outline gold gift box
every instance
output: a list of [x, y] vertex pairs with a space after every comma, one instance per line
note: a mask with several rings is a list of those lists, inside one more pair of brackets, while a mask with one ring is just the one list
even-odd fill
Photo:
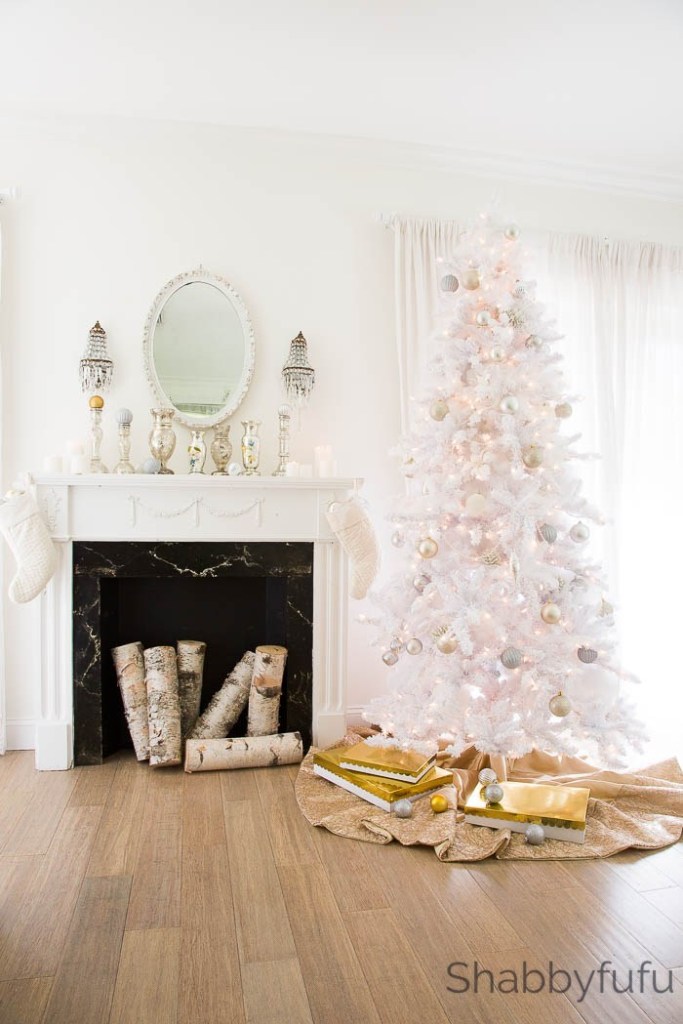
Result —
[[487, 803], [484, 793], [485, 787], [477, 785], [467, 799], [464, 808], [466, 822], [494, 828], [506, 828], [523, 833], [529, 823], [543, 824], [547, 837], [578, 843], [584, 843], [588, 800], [591, 792], [586, 788], [559, 786], [538, 783], [505, 782], [501, 783], [504, 793], [503, 799], [497, 804]]
[[439, 789], [453, 782], [453, 773], [435, 766], [416, 783], [404, 783], [342, 768], [340, 763], [349, 748], [340, 747], [329, 750], [320, 751], [314, 754], [313, 767], [315, 773], [340, 787], [385, 810], [390, 810], [398, 800], [406, 798], [410, 799]]
[[429, 770], [435, 766], [436, 754], [429, 756], [410, 750], [403, 750], [393, 747], [374, 746], [363, 741], [347, 749], [341, 760], [341, 766], [346, 769], [361, 772], [404, 782], [414, 783], [421, 779]]

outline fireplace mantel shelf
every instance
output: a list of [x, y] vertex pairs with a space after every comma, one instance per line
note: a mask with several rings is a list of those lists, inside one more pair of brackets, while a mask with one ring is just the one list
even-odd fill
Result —
[[304, 542], [313, 543], [313, 743], [324, 746], [344, 734], [346, 716], [347, 563], [345, 554], [325, 515], [331, 502], [344, 500], [363, 483], [360, 478], [333, 478], [215, 477], [196, 474], [152, 475], [93, 474], [80, 476], [35, 475], [36, 499], [59, 554], [58, 567], [41, 600], [41, 682], [40, 713], [36, 722], [36, 766], [40, 769], [67, 769], [73, 762], [73, 611], [72, 572], [73, 542], [221, 542], [268, 543]]

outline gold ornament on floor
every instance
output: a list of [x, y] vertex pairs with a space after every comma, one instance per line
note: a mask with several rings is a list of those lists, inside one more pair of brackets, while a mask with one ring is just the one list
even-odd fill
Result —
[[534, 469], [540, 467], [543, 462], [543, 454], [542, 450], [538, 445], [532, 444], [525, 448], [522, 453], [522, 461], [526, 467]]
[[443, 399], [437, 399], [432, 404], [430, 408], [430, 414], [431, 418], [440, 423], [448, 415], [449, 409], [447, 402]]
[[441, 794], [437, 793], [430, 798], [430, 804], [431, 808], [434, 813], [442, 813], [449, 809], [449, 803], [446, 797]]
[[553, 715], [560, 718], [565, 717], [571, 712], [572, 708], [569, 700], [564, 693], [560, 692], [552, 697], [549, 703], [549, 709]]
[[436, 556], [439, 550], [437, 542], [431, 537], [427, 536], [420, 540], [417, 548], [418, 552], [423, 559], [430, 559]]
[[480, 272], [476, 269], [467, 269], [461, 276], [461, 282], [464, 288], [468, 290], [475, 290], [480, 287], [481, 281]]
[[542, 605], [540, 615], [544, 622], [548, 624], [557, 624], [560, 622], [561, 614], [561, 609], [557, 604], [551, 601], [547, 601]]

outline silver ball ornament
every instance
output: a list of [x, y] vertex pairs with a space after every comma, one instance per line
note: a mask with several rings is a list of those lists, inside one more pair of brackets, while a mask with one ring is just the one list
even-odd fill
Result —
[[395, 530], [391, 537], [391, 542], [394, 547], [398, 548], [402, 547], [405, 543], [405, 535], [399, 530]]
[[577, 655], [579, 660], [585, 664], [592, 664], [597, 660], [598, 652], [594, 649], [593, 649], [582, 646], [578, 648]]
[[161, 462], [157, 459], [150, 456], [143, 461], [142, 468], [142, 472], [146, 474], [157, 474], [161, 467]]
[[397, 801], [393, 806], [393, 810], [395, 815], [400, 818], [410, 818], [413, 813], [413, 803], [408, 799], [403, 798]]
[[549, 709], [554, 716], [561, 718], [565, 717], [570, 713], [572, 709], [570, 701], [564, 694], [560, 692], [551, 698], [549, 705]]
[[507, 239], [512, 241], [517, 240], [520, 234], [520, 229], [516, 224], [512, 223], [504, 229], [504, 234]]
[[519, 410], [519, 400], [513, 395], [506, 395], [500, 400], [499, 407], [503, 413], [514, 414]]
[[431, 582], [431, 578], [426, 574], [422, 573], [415, 576], [413, 580], [413, 587], [421, 594]]
[[430, 414], [431, 418], [438, 422], [442, 422], [449, 412], [449, 407], [447, 403], [444, 399], [436, 399], [430, 407]]
[[521, 651], [514, 646], [510, 646], [503, 651], [500, 656], [500, 660], [504, 666], [509, 669], [516, 669], [521, 665], [523, 656]]
[[390, 650], [386, 652], [382, 655], [382, 660], [386, 666], [392, 666], [396, 664], [398, 660], [398, 656], [395, 652]]
[[499, 362], [503, 361], [506, 355], [505, 350], [502, 346], [497, 345], [493, 347], [490, 351], [490, 357], [492, 361]]
[[572, 526], [569, 532], [569, 535], [574, 542], [581, 543], [587, 541], [590, 536], [590, 529], [582, 522], [578, 522]]
[[555, 542], [557, 538], [557, 529], [552, 524], [544, 523], [539, 525], [538, 529], [538, 533], [542, 540], [543, 540], [547, 543], [551, 544]]
[[441, 278], [440, 285], [442, 291], [453, 293], [457, 291], [459, 287], [459, 283], [457, 277], [453, 274], [446, 274]]
[[556, 417], [564, 419], [572, 416], [573, 409], [570, 403], [566, 402], [561, 402], [563, 403], [558, 403], [555, 407], [555, 413]]
[[476, 323], [480, 326], [488, 326], [491, 321], [491, 317], [490, 313], [486, 310], [481, 310], [477, 312], [475, 317]]
[[467, 290], [475, 290], [480, 287], [481, 281], [480, 272], [476, 269], [467, 269], [461, 276], [461, 282], [463, 287]]
[[527, 468], [537, 468], [541, 466], [543, 462], [543, 453], [540, 447], [532, 444], [525, 448], [522, 453], [522, 461]]
[[406, 650], [408, 654], [413, 655], [418, 655], [423, 650], [423, 645], [421, 641], [417, 638], [413, 637], [407, 641], [406, 646]]
[[497, 782], [488, 785], [484, 791], [484, 795], [487, 803], [497, 804], [503, 799], [504, 795], [503, 787]]
[[478, 773], [478, 778], [480, 785], [485, 787], [490, 784], [498, 782], [497, 773], [491, 768], [484, 768]]
[[545, 830], [542, 825], [533, 823], [527, 825], [525, 834], [526, 842], [530, 845], [542, 845], [545, 840]]
[[399, 637], [394, 637], [390, 642], [390, 649], [396, 653], [402, 651], [404, 646], [403, 641], [401, 641]]
[[547, 601], [542, 607], [540, 613], [541, 617], [546, 624], [557, 624], [560, 622], [561, 614], [561, 610], [557, 604], [551, 601]]
[[418, 552], [423, 559], [431, 559], [437, 555], [439, 548], [437, 543], [432, 537], [425, 537], [420, 540], [417, 548]]

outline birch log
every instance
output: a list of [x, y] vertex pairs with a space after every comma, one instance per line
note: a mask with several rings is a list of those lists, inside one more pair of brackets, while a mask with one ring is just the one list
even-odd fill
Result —
[[255, 657], [254, 652], [247, 651], [226, 678], [220, 690], [215, 693], [204, 711], [189, 734], [192, 739], [210, 739], [227, 737], [247, 703], [249, 696]]
[[179, 694], [181, 719], [181, 733], [182, 739], [186, 739], [194, 726], [199, 715], [201, 697], [204, 661], [206, 650], [206, 643], [193, 640], [179, 640], [176, 645]]
[[112, 648], [112, 654], [125, 715], [137, 760], [142, 761], [149, 759], [148, 703], [143, 654], [143, 646], [141, 642], [135, 642]]
[[256, 647], [254, 669], [249, 697], [248, 723], [247, 736], [265, 736], [277, 733], [283, 676], [287, 653], [287, 648], [274, 645], [265, 645]]
[[181, 764], [181, 746], [180, 709], [176, 655], [175, 648], [168, 646], [157, 646], [144, 650], [144, 662], [148, 701], [149, 720], [150, 766], [166, 766]]
[[296, 732], [264, 736], [215, 739], [189, 739], [186, 744], [184, 769], [188, 773], [204, 771], [274, 766], [301, 762], [303, 755], [303, 744], [301, 734]]

